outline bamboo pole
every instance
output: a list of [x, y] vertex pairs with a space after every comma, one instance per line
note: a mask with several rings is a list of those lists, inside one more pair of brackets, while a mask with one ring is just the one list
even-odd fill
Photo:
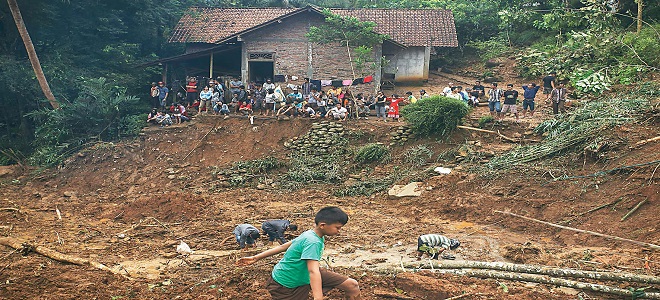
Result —
[[[465, 261], [446, 260], [432, 263], [434, 269], [486, 269], [510, 272], [521, 273], [536, 274], [557, 277], [585, 278], [596, 280], [634, 282], [650, 284], [660, 284], [660, 277], [620, 272], [608, 272], [590, 271], [560, 268], [537, 265], [518, 264], [503, 262]], [[418, 264], [411, 263], [404, 264], [404, 268], [425, 269], [429, 267], [425, 264]]]
[[597, 284], [576, 281], [534, 274], [524, 274], [505, 272], [490, 270], [470, 270], [440, 269], [433, 272], [440, 273], [458, 275], [482, 278], [505, 279], [504, 280], [533, 282], [567, 287], [571, 288], [604, 293], [628, 297], [635, 295], [637, 299], [660, 299], [660, 293], [645, 292], [638, 290], [631, 290]]
[[467, 126], [458, 125], [457, 128], [476, 131], [481, 132], [493, 134], [497, 135], [506, 140], [512, 142], [516, 143], [519, 142], [519, 141], [512, 138], [506, 136], [502, 134], [499, 131], [495, 132], [497, 131], [486, 130], [473, 127]]
[[620, 221], [624, 221], [638, 209], [645, 203], [647, 202], [647, 199], [640, 201], [637, 205], [622, 217]]
[[574, 228], [543, 221], [536, 219], [520, 215], [514, 213], [495, 210], [494, 212], [498, 213], [505, 214], [521, 218], [527, 220], [543, 224], [550, 226], [568, 230], [594, 235], [610, 239], [627, 242], [646, 247], [656, 250], [660, 250], [660, 245], [657, 245], [628, 239], [610, 235], [600, 233], [591, 231]]

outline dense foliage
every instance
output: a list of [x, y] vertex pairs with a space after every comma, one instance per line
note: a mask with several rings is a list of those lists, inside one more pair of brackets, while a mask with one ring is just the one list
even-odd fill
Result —
[[414, 103], [404, 106], [401, 110], [401, 114], [411, 125], [415, 133], [421, 135], [434, 135], [445, 136], [449, 135], [469, 112], [469, 108], [463, 101], [451, 98], [436, 96], [421, 99]]

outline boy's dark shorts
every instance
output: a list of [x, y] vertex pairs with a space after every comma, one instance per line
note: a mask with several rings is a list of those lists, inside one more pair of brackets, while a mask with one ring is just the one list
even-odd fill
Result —
[[543, 94], [551, 94], [551, 93], [553, 89], [552, 87], [544, 87], [543, 90]]
[[[273, 300], [308, 300], [311, 289], [311, 285], [305, 285], [294, 288], [287, 288], [278, 283], [271, 277], [268, 281], [266, 288], [271, 295]], [[324, 293], [340, 285], [349, 278], [346, 276], [329, 271], [323, 268], [320, 268], [320, 272], [322, 280], [322, 285]]]

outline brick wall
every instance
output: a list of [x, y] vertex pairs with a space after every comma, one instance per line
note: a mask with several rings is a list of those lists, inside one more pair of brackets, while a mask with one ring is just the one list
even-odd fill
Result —
[[[300, 85], [305, 77], [310, 77], [314, 79], [353, 79], [346, 47], [336, 43], [325, 44], [309, 43], [305, 35], [309, 31], [309, 27], [323, 22], [323, 17], [315, 13], [301, 13], [301, 14], [288, 18], [245, 35], [241, 37], [245, 54], [252, 52], [274, 52], [274, 74], [279, 74], [299, 77], [298, 81], [288, 82]], [[361, 92], [373, 94], [374, 86], [370, 85], [359, 85], [351, 89], [355, 93]], [[356, 70], [356, 76], [360, 76], [360, 72]], [[311, 67], [309, 63], [311, 55]]]

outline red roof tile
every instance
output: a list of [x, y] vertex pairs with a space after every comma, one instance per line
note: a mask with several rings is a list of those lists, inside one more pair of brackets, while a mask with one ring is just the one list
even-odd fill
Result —
[[[333, 13], [345, 16], [352, 16], [364, 21], [372, 21], [376, 23], [375, 30], [380, 33], [389, 35], [392, 40], [407, 46], [435, 46], [458, 47], [453, 15], [450, 10], [420, 9], [331, 9]], [[281, 17], [303, 11], [308, 8], [207, 8], [193, 7], [180, 19], [168, 42], [187, 42], [218, 43], [237, 34]]]

